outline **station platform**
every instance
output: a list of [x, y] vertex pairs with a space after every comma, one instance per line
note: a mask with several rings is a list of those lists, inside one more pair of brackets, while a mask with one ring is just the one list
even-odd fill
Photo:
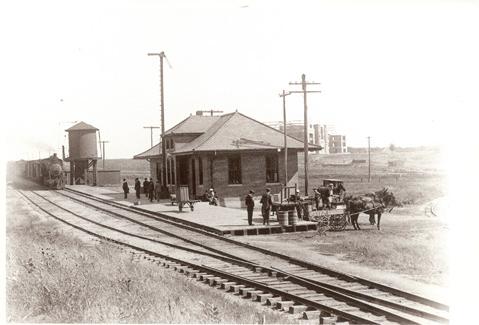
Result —
[[172, 205], [169, 200], [163, 200], [150, 202], [143, 193], [138, 205], [134, 205], [137, 200], [134, 193], [130, 193], [125, 201], [123, 192], [120, 187], [95, 187], [84, 185], [66, 185], [69, 189], [121, 204], [137, 210], [155, 214], [173, 221], [189, 225], [221, 235], [256, 235], [315, 230], [317, 229], [317, 224], [314, 222], [299, 220], [295, 226], [280, 226], [275, 215], [270, 217], [270, 225], [264, 225], [259, 202], [255, 202], [256, 206], [253, 215], [253, 225], [248, 225], [246, 209], [231, 208], [218, 206], [209, 205], [208, 202], [199, 202], [194, 204], [194, 211], [191, 211], [189, 207], [184, 207], [182, 212], [179, 211], [178, 205]]

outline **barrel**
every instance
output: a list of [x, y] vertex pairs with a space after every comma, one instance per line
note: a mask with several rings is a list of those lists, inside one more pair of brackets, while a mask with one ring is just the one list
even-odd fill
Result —
[[293, 209], [288, 211], [288, 220], [290, 225], [295, 226], [297, 224], [298, 220], [297, 212], [296, 209]]
[[277, 215], [278, 221], [280, 226], [284, 226], [288, 225], [288, 218], [287, 211], [277, 211]]

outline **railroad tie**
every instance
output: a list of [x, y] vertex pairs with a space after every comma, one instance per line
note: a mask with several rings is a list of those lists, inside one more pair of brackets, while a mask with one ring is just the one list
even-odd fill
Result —
[[223, 289], [227, 292], [228, 292], [233, 289], [232, 286], [238, 284], [235, 282], [224, 282], [226, 283], [222, 283], [222, 285], [221, 285]]
[[248, 297], [248, 293], [251, 291], [255, 291], [256, 289], [257, 288], [249, 287], [244, 287], [239, 289], [239, 294], [244, 297]]
[[294, 305], [294, 301], [289, 301], [290, 300], [286, 301], [279, 301], [276, 303], [276, 307], [281, 310], [286, 311], [288, 311], [290, 306], [292, 306]]
[[273, 297], [273, 294], [267, 293], [263, 293], [265, 294], [259, 294], [257, 295], [257, 299], [261, 304], [265, 304], [267, 303], [267, 299]]
[[308, 311], [308, 310], [303, 312], [303, 319], [308, 320], [319, 319], [321, 312], [322, 311], [316, 310], [312, 310]]
[[337, 316], [321, 316], [320, 319], [320, 324], [335, 324], [337, 320]]
[[263, 291], [259, 290], [254, 290], [247, 292], [245, 297], [247, 298], [251, 298], [254, 301], [256, 301], [257, 297], [257, 294], [263, 293]]
[[240, 288], [246, 287], [244, 286], [246, 285], [236, 284], [231, 286], [233, 290], [234, 293], [237, 294], [239, 293]]
[[289, 307], [289, 313], [291, 314], [295, 314], [300, 313], [306, 311], [308, 307], [304, 305], [293, 305]]
[[266, 305], [273, 306], [271, 307], [276, 307], [276, 303], [282, 300], [282, 297], [271, 297], [266, 299]]
[[217, 277], [212, 277], [207, 279], [209, 285], [212, 286], [216, 285], [216, 281], [223, 279], [220, 277], [215, 276]]

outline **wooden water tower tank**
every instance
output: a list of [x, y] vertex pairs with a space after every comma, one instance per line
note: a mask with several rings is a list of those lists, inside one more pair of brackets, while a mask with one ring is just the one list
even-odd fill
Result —
[[[97, 138], [96, 133], [98, 129], [84, 122], [80, 122], [66, 130], [68, 132], [69, 146], [69, 156], [65, 160], [70, 162], [70, 184], [87, 184], [96, 185], [97, 175], [97, 160], [99, 159], [97, 149]], [[88, 170], [92, 167], [92, 173]]]

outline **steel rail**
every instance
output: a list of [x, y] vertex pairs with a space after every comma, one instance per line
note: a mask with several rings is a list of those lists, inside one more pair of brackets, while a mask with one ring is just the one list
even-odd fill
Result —
[[333, 313], [346, 319], [364, 324], [379, 324], [368, 319], [347, 313], [338, 309], [321, 304], [315, 301], [309, 300], [286, 292], [282, 290], [272, 288], [258, 282], [254, 281], [232, 274], [228, 273], [209, 267], [189, 262], [166, 255], [155, 252], [105, 236], [94, 232], [69, 222], [56, 216], [36, 203], [23, 193], [19, 192], [21, 194], [29, 201], [42, 211], [57, 220], [65, 224], [78, 230], [105, 241], [130, 248], [155, 257], [172, 261], [181, 265], [185, 265], [191, 268], [200, 270], [209, 271], [214, 274], [220, 274], [224, 277], [244, 283], [252, 284], [269, 292], [289, 298], [294, 298], [293, 300], [314, 308], [327, 311]]
[[[440, 310], [449, 311], [449, 307], [446, 305], [418, 295], [400, 290], [393, 287], [381, 284], [376, 282], [350, 275], [321, 266], [317, 264], [302, 260], [263, 248], [244, 243], [222, 236], [187, 225], [164, 219], [163, 214], [156, 212], [145, 212], [136, 208], [129, 208], [115, 202], [110, 202], [82, 192], [70, 189], [66, 189], [78, 195], [87, 197], [95, 201], [127, 211], [137, 213], [143, 216], [147, 217], [196, 232], [237, 245], [241, 246], [283, 259], [291, 263], [316, 271], [351, 282], [355, 282], [393, 294]], [[82, 203], [93, 206], [101, 210], [121, 216], [120, 214], [104, 209], [78, 199], [73, 198]], [[56, 191], [67, 197], [71, 197], [63, 193]]]
[[[367, 310], [374, 313], [382, 314], [391, 320], [403, 323], [408, 322], [414, 323], [413, 321], [375, 307], [350, 297], [356, 295], [356, 292], [336, 286], [328, 284], [315, 282], [286, 272], [280, 269], [264, 267], [256, 263], [239, 258], [226, 257], [197, 250], [186, 247], [165, 242], [138, 235], [105, 225], [78, 214], [61, 206], [36, 192], [32, 192], [37, 196], [52, 205], [75, 216], [80, 219], [101, 227], [129, 236], [157, 243], [178, 249], [215, 258], [234, 264], [243, 266], [255, 271], [259, 270], [266, 271], [269, 275], [276, 271], [279, 276], [284, 276], [286, 280], [296, 284], [304, 286], [310, 289], [327, 295], [346, 303], [352, 303], [358, 308]], [[363, 294], [359, 294], [360, 297], [367, 300], [372, 300], [376, 299], [375, 303], [380, 304], [380, 299]], [[429, 318], [424, 315], [415, 314], [424, 318]], [[37, 207], [38, 203], [34, 202]]]

